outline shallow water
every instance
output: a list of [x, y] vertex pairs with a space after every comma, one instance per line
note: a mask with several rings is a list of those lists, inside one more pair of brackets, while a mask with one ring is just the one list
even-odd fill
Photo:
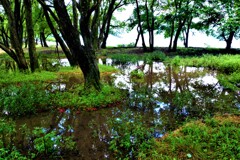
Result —
[[[29, 117], [22, 118], [16, 121], [18, 125], [26, 123], [28, 127], [32, 128], [37, 127], [43, 127], [47, 130], [55, 130], [60, 134], [74, 135], [74, 139], [77, 143], [78, 155], [72, 157], [72, 159], [112, 159], [111, 154], [108, 150], [108, 143], [111, 138], [110, 129], [106, 122], [110, 118], [119, 118], [127, 109], [131, 109], [134, 114], [141, 114], [144, 118], [144, 122], [150, 126], [154, 126], [155, 130], [153, 134], [156, 138], [162, 137], [167, 131], [176, 129], [178, 125], [185, 121], [187, 117], [196, 117], [200, 118], [206, 115], [212, 115], [218, 112], [224, 113], [232, 109], [239, 107], [240, 101], [240, 94], [229, 91], [220, 86], [216, 77], [218, 73], [204, 68], [186, 67], [173, 67], [160, 62], [154, 62], [151, 64], [145, 64], [142, 60], [136, 63], [118, 64], [114, 64], [114, 60], [106, 59], [103, 64], [114, 66], [121, 71], [112, 75], [112, 82], [115, 86], [129, 92], [128, 97], [121, 106], [112, 108], [106, 108], [91, 112], [84, 111], [80, 112], [72, 111], [68, 109], [59, 111], [60, 110], [53, 111], [49, 113], [44, 113]], [[52, 84], [52, 89], [62, 91], [66, 89], [67, 84]], [[145, 76], [135, 77], [130, 73], [134, 71]], [[103, 59], [98, 62], [103, 63]]]

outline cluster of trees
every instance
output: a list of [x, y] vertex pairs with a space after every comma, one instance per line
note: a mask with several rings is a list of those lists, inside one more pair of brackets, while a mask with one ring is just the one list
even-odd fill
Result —
[[[145, 51], [154, 51], [154, 34], [159, 33], [164, 33], [165, 37], [170, 37], [169, 50], [176, 51], [178, 39], [181, 38], [184, 42], [185, 47], [188, 47], [188, 39], [191, 28], [203, 31], [216, 37], [221, 40], [226, 41], [226, 48], [230, 49], [233, 38], [239, 37], [240, 7], [240, 2], [236, 0], [64, 0], [0, 0], [0, 48], [4, 50], [17, 64], [20, 70], [25, 71], [29, 69], [23, 50], [24, 43], [28, 46], [30, 61], [30, 68], [33, 73], [39, 66], [35, 49], [36, 39], [40, 39], [41, 45], [47, 47], [46, 38], [49, 36], [53, 36], [62, 49], [72, 66], [79, 65], [84, 75], [86, 87], [94, 86], [96, 89], [100, 89], [100, 76], [95, 54], [95, 49], [106, 48], [107, 37], [117, 28], [127, 27], [128, 30], [137, 29], [138, 33], [135, 44], [136, 46], [140, 37], [142, 41], [142, 46]], [[117, 10], [120, 11], [127, 5], [131, 5], [135, 6], [132, 14], [126, 22], [120, 22], [115, 19], [114, 14]], [[145, 42], [144, 33], [149, 33], [149, 47], [147, 47]]]

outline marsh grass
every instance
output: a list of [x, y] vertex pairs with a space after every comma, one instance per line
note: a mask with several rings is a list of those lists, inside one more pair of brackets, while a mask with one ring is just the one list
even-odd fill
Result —
[[204, 55], [200, 57], [181, 57], [177, 56], [171, 59], [170, 58], [165, 61], [165, 63], [169, 63], [173, 65], [182, 66], [183, 66], [204, 67], [215, 70], [217, 70], [219, 74], [218, 74], [217, 78], [219, 79], [220, 84], [227, 88], [234, 90], [236, 90], [239, 88], [240, 78], [240, 55], [216, 55], [218, 56], [210, 55]]
[[130, 63], [128, 62], [134, 63], [138, 61], [142, 60], [148, 63], [152, 63], [154, 61], [162, 61], [166, 59], [166, 57], [164, 53], [159, 51], [156, 51], [151, 53], [137, 54], [112, 54], [108, 56], [113, 59], [114, 59], [116, 63]]
[[89, 108], [99, 109], [100, 108], [106, 107], [109, 105], [122, 101], [125, 96], [125, 93], [121, 91], [121, 90], [111, 86], [104, 84], [101, 91], [91, 90], [86, 91], [83, 85], [80, 85], [74, 89], [64, 92], [58, 92], [54, 95], [52, 99], [55, 106], [67, 108], [71, 108], [79, 110], [89, 110]]
[[159, 159], [240, 159], [240, 147], [239, 143], [240, 139], [240, 115], [224, 115], [222, 116], [216, 116], [212, 118], [207, 117], [203, 120], [192, 121], [187, 123], [177, 130], [164, 136], [162, 139], [158, 139], [157, 142], [158, 146], [156, 150], [159, 155]]

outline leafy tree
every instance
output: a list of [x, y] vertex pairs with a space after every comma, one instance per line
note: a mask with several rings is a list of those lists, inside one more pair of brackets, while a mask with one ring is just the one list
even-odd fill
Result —
[[99, 19], [100, 23], [99, 24], [100, 30], [98, 40], [98, 44], [99, 48], [106, 48], [106, 44], [107, 40], [108, 37], [111, 32], [111, 22], [113, 19], [114, 18], [113, 15], [116, 10], [118, 10], [124, 6], [129, 4], [130, 3], [129, 0], [103, 0], [99, 9], [100, 13], [99, 14], [100, 18]]
[[[95, 1], [97, 0], [85, 0], [76, 2], [76, 6], [81, 18], [80, 19], [80, 30], [72, 22], [70, 14], [64, 1], [60, 0], [53, 0], [53, 5], [56, 15], [55, 15], [51, 9], [44, 0], [38, 0], [43, 7], [45, 16], [52, 31], [57, 41], [61, 40], [60, 37], [53, 26], [49, 16], [49, 12], [54, 19], [57, 23], [62, 36], [66, 44], [70, 54], [68, 58], [72, 58], [80, 67], [83, 73], [85, 81], [85, 87], [88, 88], [95, 87], [95, 89], [100, 90], [100, 75], [95, 53], [93, 46], [93, 37], [96, 27], [92, 27], [97, 23], [95, 18], [92, 19], [92, 17], [97, 10], [102, 0]], [[83, 40], [83, 45], [81, 45], [80, 32]]]
[[205, 5], [202, 16], [199, 18], [203, 21], [200, 23], [205, 26], [204, 29], [206, 33], [211, 35], [215, 37], [220, 40], [224, 40], [226, 43], [226, 49], [230, 49], [231, 47], [232, 41], [234, 37], [237, 38], [239, 34], [240, 28], [239, 24], [240, 20], [239, 13], [239, 3], [238, 1], [230, 0], [211, 0], [213, 1], [208, 1]]
[[6, 14], [8, 22], [10, 38], [11, 46], [12, 48], [3, 43], [0, 43], [0, 48], [4, 50], [17, 64], [19, 69], [22, 70], [26, 70], [29, 68], [28, 67], [24, 54], [22, 47], [23, 37], [23, 25], [22, 8], [22, 4], [21, 0], [14, 0], [14, 6], [12, 6], [10, 1], [8, 0], [1, 0], [1, 5], [2, 5], [4, 9], [4, 13]]
[[155, 16], [159, 10], [159, 2], [156, 0], [144, 0], [138, 1], [140, 0], [136, 0], [133, 2], [136, 6], [131, 17], [128, 19], [129, 23], [128, 26], [131, 31], [134, 27], [137, 27], [138, 35], [135, 44], [136, 47], [138, 42], [138, 41], [141, 35], [142, 42], [142, 46], [145, 51], [147, 51], [147, 48], [145, 42], [144, 33], [148, 32], [149, 36], [149, 41], [150, 51], [153, 51], [154, 49], [154, 31], [156, 28], [156, 18]]
[[190, 30], [193, 26], [193, 22], [194, 18], [196, 19], [199, 14], [200, 10], [204, 4], [205, 0], [162, 0], [161, 2], [162, 10], [162, 14], [158, 18], [160, 25], [159, 32], [164, 31], [165, 38], [166, 37], [170, 37], [170, 39], [169, 50], [174, 51], [176, 51], [178, 42], [178, 40], [181, 36], [181, 32], [183, 35], [184, 43], [185, 47], [188, 47], [188, 39]]

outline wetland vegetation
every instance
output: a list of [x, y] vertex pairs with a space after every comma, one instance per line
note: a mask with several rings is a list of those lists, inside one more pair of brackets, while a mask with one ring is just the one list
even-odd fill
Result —
[[10, 159], [30, 159], [49, 158], [54, 159], [72, 157], [83, 159], [119, 159], [123, 158], [130, 159], [214, 159], [238, 159], [240, 146], [238, 145], [240, 132], [239, 113], [240, 106], [239, 75], [240, 56], [227, 54], [195, 56], [174, 56], [159, 50], [152, 53], [130, 53], [128, 48], [123, 54], [105, 50], [98, 53], [102, 87], [102, 91], [93, 90], [86, 90], [83, 84], [84, 78], [78, 67], [69, 67], [65, 60], [63, 60], [64, 56], [60, 54], [61, 59], [56, 53], [50, 53], [41, 56], [40, 62], [46, 62], [49, 67], [38, 72], [32, 73], [23, 73], [7, 66], [10, 60], [6, 55], [2, 54], [1, 62], [1, 90], [0, 94], [1, 118], [1, 158]]
[[[208, 159], [240, 159], [240, 63], [239, 48], [239, 44], [231, 45], [239, 39], [240, 1], [226, 0], [211, 1], [206, 0], [32, 0], [0, 0], [0, 159], [12, 160], [53, 159], [80, 159], [84, 160], [115, 159], [123, 160], [148, 159], [154, 160], [183, 159], [203, 160]], [[136, 35], [124, 39], [124, 44], [118, 44], [118, 47], [107, 47], [107, 39], [110, 43], [109, 35], [120, 36], [125, 32], [135, 32]], [[207, 44], [207, 39], [194, 37], [195, 33], [214, 37], [220, 41], [225, 41], [226, 47], [215, 43]], [[169, 47], [155, 47], [163, 44], [164, 38], [169, 38]], [[179, 46], [179, 41], [183, 42], [184, 48]], [[189, 47], [194, 46], [206, 46], [203, 48]], [[225, 49], [213, 48], [217, 46]], [[156, 35], [163, 36], [157, 39]], [[129, 17], [126, 12], [130, 13]]]

